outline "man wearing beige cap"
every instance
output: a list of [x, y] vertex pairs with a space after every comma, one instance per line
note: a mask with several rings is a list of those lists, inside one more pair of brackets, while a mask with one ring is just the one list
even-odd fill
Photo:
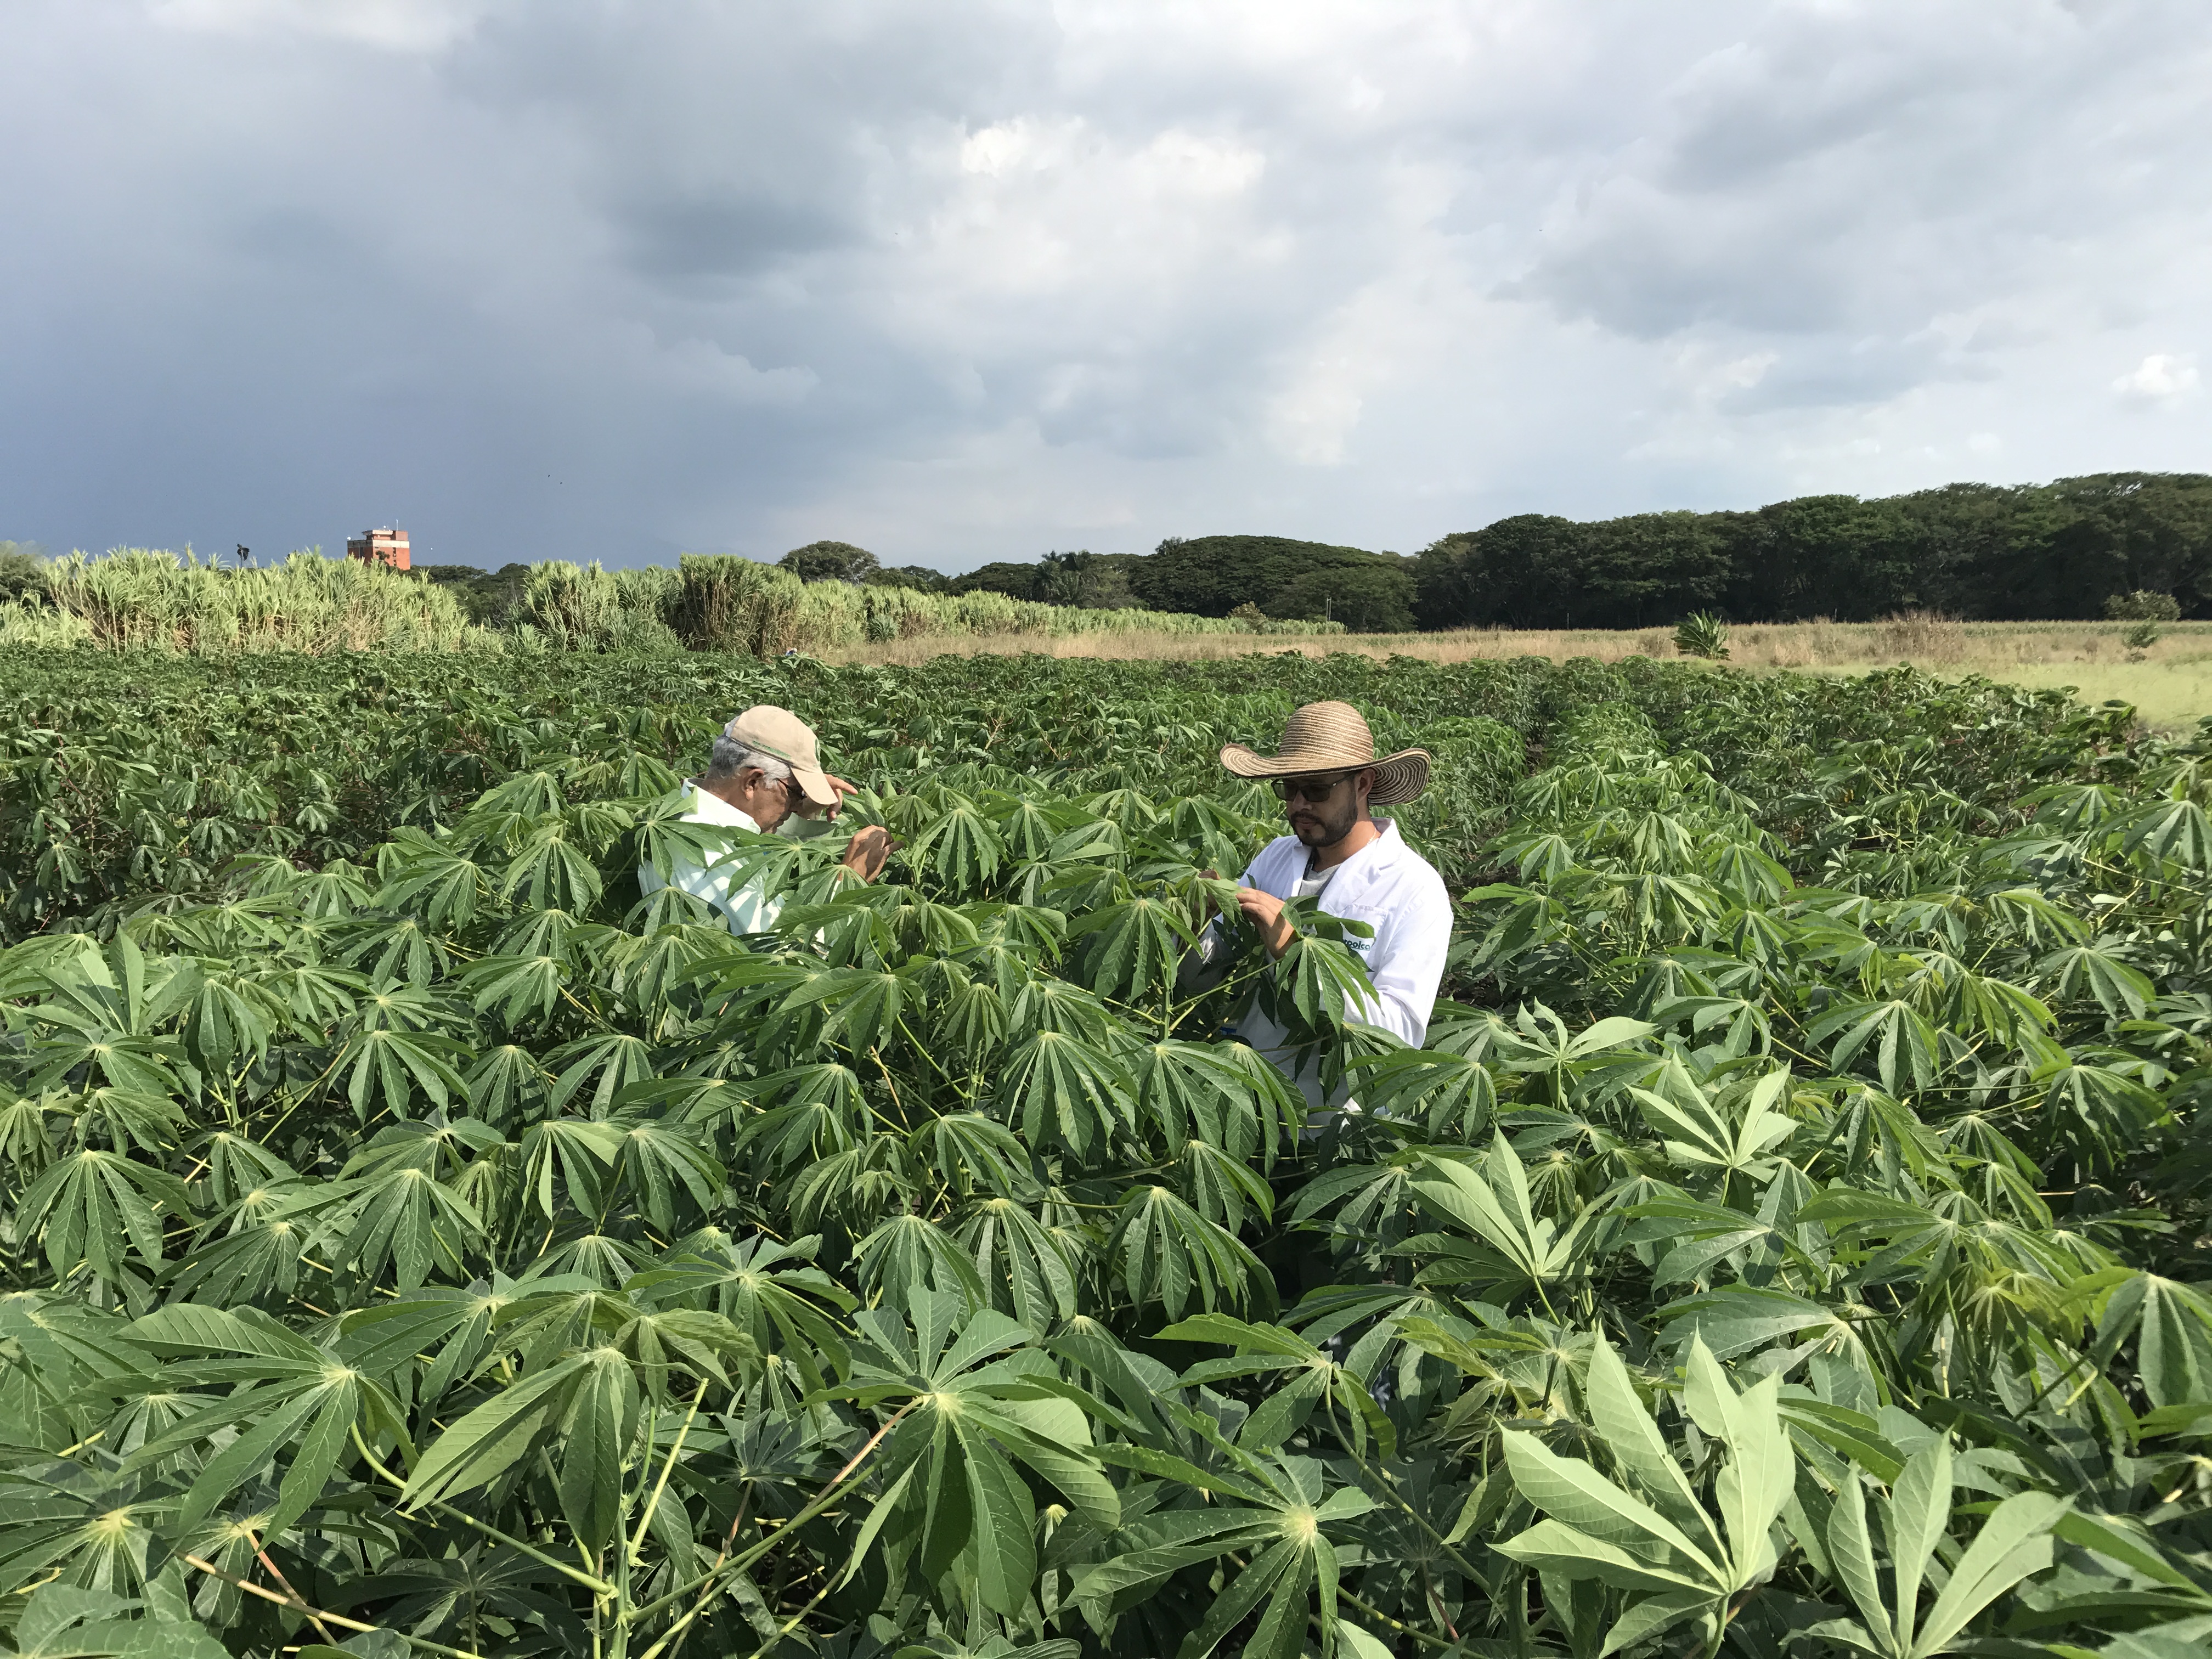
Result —
[[[791, 817], [836, 816], [843, 797], [855, 787], [821, 769], [814, 731], [787, 709], [766, 705], [751, 708], [731, 720], [715, 741], [707, 771], [690, 783], [693, 803], [684, 821], [770, 834]], [[714, 907], [735, 934], [763, 933], [773, 927], [780, 907], [757, 878], [732, 889], [732, 872], [724, 865], [703, 866], [679, 858], [665, 882], [650, 862], [639, 868], [640, 890], [647, 896], [670, 885]], [[890, 836], [881, 827], [869, 826], [854, 835], [842, 862], [864, 882], [874, 879], [890, 848]]]
[[[1238, 907], [1272, 957], [1280, 957], [1295, 935], [1284, 908], [1288, 899], [1314, 897], [1323, 914], [1369, 923], [1371, 935], [1347, 934], [1346, 942], [1363, 957], [1375, 994], [1352, 1017], [1419, 1048], [1425, 1038], [1449, 950], [1452, 915], [1448, 892], [1438, 872], [1406, 843], [1394, 821], [1371, 817], [1371, 807], [1412, 801], [1427, 787], [1430, 756], [1418, 748], [1377, 758], [1370, 729], [1359, 712], [1346, 702], [1325, 702], [1301, 706], [1289, 716], [1278, 755], [1264, 756], [1237, 744], [1222, 748], [1221, 763], [1234, 776], [1269, 780], [1284, 803], [1290, 833], [1262, 849], [1243, 875], [1237, 896]], [[1236, 1035], [1273, 1060], [1317, 1108], [1343, 1103], [1324, 1100], [1317, 1066], [1285, 1048], [1286, 1030], [1254, 1007], [1235, 1026]], [[1228, 933], [1216, 922], [1185, 966], [1185, 984], [1195, 989], [1226, 973], [1232, 948]]]

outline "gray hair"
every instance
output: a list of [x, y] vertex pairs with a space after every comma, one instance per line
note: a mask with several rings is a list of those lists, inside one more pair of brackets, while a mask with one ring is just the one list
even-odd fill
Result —
[[792, 777], [791, 767], [780, 758], [745, 746], [724, 735], [718, 735], [714, 740], [708, 766], [700, 781], [710, 785], [724, 784], [746, 770], [757, 769], [774, 781], [787, 781]]

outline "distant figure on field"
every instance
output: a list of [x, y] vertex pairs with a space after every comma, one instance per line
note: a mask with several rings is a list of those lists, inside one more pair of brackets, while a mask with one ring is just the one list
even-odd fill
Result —
[[[683, 820], [770, 835], [789, 817], [836, 817], [845, 795], [856, 793], [855, 787], [820, 769], [814, 731], [789, 710], [764, 704], [732, 717], [716, 740], [705, 773], [688, 781], [693, 802]], [[671, 885], [714, 907], [735, 935], [771, 930], [780, 908], [757, 878], [733, 890], [732, 871], [678, 860], [666, 882], [649, 862], [639, 868], [640, 890], [647, 896]], [[881, 827], [868, 826], [855, 835], [842, 861], [865, 882], [875, 878], [891, 848], [890, 837]]]
[[[1370, 817], [1370, 807], [1412, 801], [1427, 787], [1430, 756], [1418, 748], [1376, 759], [1371, 732], [1359, 711], [1344, 702], [1325, 702], [1300, 706], [1288, 718], [1278, 755], [1264, 756], [1237, 744], [1221, 749], [1220, 762], [1234, 776], [1272, 780], [1292, 833], [1270, 842], [1244, 872], [1236, 902], [1273, 958], [1282, 956], [1295, 935], [1284, 908], [1288, 899], [1317, 896], [1323, 914], [1371, 924], [1371, 937], [1346, 939], [1365, 963], [1376, 995], [1352, 1017], [1417, 1047], [1423, 1042], [1446, 960], [1453, 915], [1444, 883], [1434, 868], [1406, 844], [1395, 822]], [[1310, 1059], [1302, 1067], [1285, 1042], [1286, 1030], [1255, 1007], [1245, 1012], [1232, 1032], [1276, 1064], [1317, 1109], [1345, 1103], [1323, 1100], [1318, 1067]], [[1201, 989], [1226, 975], [1233, 952], [1231, 934], [1217, 920], [1183, 965], [1185, 989]]]

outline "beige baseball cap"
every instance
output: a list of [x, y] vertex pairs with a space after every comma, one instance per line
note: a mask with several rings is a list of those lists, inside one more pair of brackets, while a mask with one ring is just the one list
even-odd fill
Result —
[[724, 728], [724, 735], [732, 742], [788, 763], [806, 799], [819, 807], [836, 805], [838, 799], [818, 762], [816, 736], [811, 728], [793, 713], [776, 706], [755, 706], [733, 717]]

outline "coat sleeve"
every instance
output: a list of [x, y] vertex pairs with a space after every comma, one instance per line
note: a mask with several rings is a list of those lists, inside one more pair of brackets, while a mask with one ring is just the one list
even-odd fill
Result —
[[1415, 1048], [1423, 1044], [1449, 952], [1453, 917], [1449, 896], [1441, 879], [1427, 872], [1427, 879], [1410, 882], [1389, 915], [1386, 937], [1381, 939], [1370, 970], [1376, 993], [1360, 1022], [1388, 1031]]

